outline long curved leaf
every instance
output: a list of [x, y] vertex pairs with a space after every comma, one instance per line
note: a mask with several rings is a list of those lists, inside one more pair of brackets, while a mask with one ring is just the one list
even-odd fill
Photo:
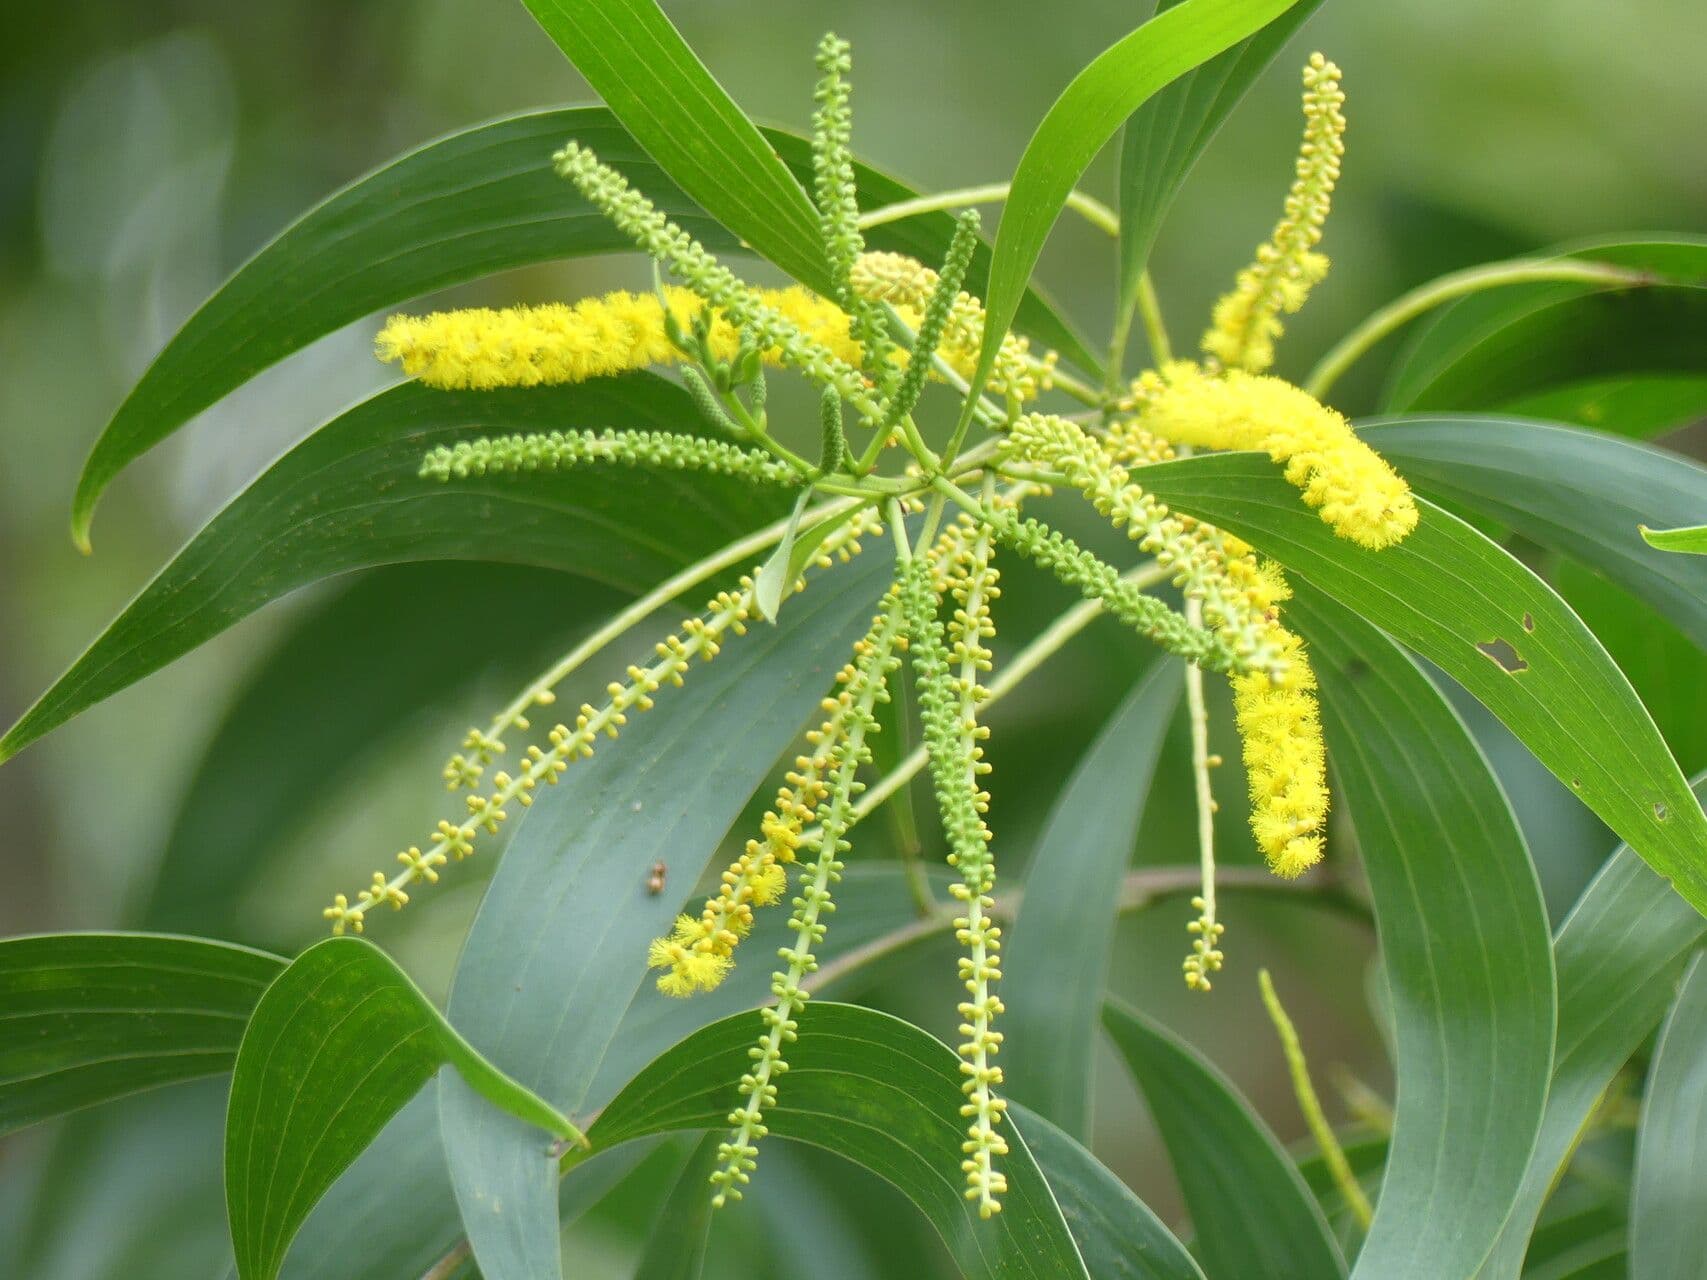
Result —
[[986, 303], [987, 322], [973, 389], [981, 390], [992, 370], [1002, 334], [1008, 331], [1044, 244], [1067, 199], [1092, 159], [1141, 104], [1176, 78], [1241, 41], [1291, 7], [1295, 0], [1187, 0], [1157, 15], [1103, 52], [1071, 81], [1043, 118], [1020, 159], [999, 223]]
[[800, 183], [699, 59], [653, 0], [523, 0], [530, 12], [635, 138], [689, 197], [769, 260], [821, 295], [831, 293], [829, 266], [815, 208]]
[[1460, 503], [1546, 546], [1591, 565], [1646, 600], [1707, 648], [1707, 561], [1663, 554], [1643, 542], [1640, 524], [1683, 524], [1707, 510], [1707, 467], [1669, 450], [1591, 431], [1528, 420], [1478, 415], [1416, 417], [1374, 422], [1360, 428], [1364, 438], [1418, 488], [1436, 498]]
[[1707, 1201], [1707, 962], [1698, 955], [1690, 966], [1662, 1030], [1648, 1078], [1638, 1139], [1629, 1228], [1630, 1274], [1638, 1280], [1700, 1280], [1704, 1261], [1700, 1210]]
[[[799, 1019], [798, 1039], [787, 1050], [791, 1070], [766, 1118], [771, 1134], [819, 1145], [860, 1164], [897, 1186], [927, 1215], [968, 1277], [1070, 1277], [1088, 1274], [1060, 1211], [1026, 1144], [1021, 1123], [1009, 1124], [1010, 1153], [1003, 1164], [1009, 1187], [1001, 1214], [983, 1221], [963, 1194], [960, 1071], [955, 1054], [923, 1031], [886, 1014], [854, 1006], [815, 1001]], [[738, 1080], [750, 1067], [749, 1051], [758, 1019], [748, 1013], [724, 1019], [695, 1033], [642, 1071], [606, 1109], [588, 1135], [597, 1150], [657, 1131], [722, 1129]]]
[[[1580, 1132], [1614, 1075], [1663, 1017], [1689, 954], [1707, 934], [1707, 923], [1628, 847], [1623, 845], [1584, 892], [1556, 935], [1554, 946], [1559, 999], [1553, 1075], [1543, 1122], [1525, 1181], [1498, 1242], [1478, 1274], [1479, 1280], [1515, 1280], [1521, 1271], [1529, 1238], [1549, 1193]], [[1707, 774], [1695, 779], [1696, 794], [1707, 799]]]
[[0, 1090], [0, 1135], [42, 1120], [171, 1083], [222, 1073], [231, 1067], [251, 1011], [285, 962], [262, 952], [201, 939], [151, 934], [75, 933], [0, 939]]
[[1397, 1040], [1397, 1103], [1390, 1152], [1374, 1219], [1353, 1274], [1387, 1280], [1424, 1280], [1472, 1274], [1494, 1243], [1525, 1174], [1546, 1101], [1553, 1052], [1554, 982], [1548, 921], [1533, 867], [1509, 804], [1468, 730], [1416, 663], [1365, 621], [1302, 585], [1286, 614], [1306, 639], [1321, 684], [1324, 724], [1339, 791], [1352, 818], [1375, 909]]
[[1086, 1148], [1038, 1114], [1014, 1102], [1010, 1111], [1026, 1135], [1028, 1145], [1054, 1196], [1090, 1275], [1099, 1280], [1203, 1280], [1203, 1273], [1191, 1255], [1154, 1213]]
[[1514, 558], [1451, 514], [1421, 499], [1422, 521], [1404, 542], [1376, 553], [1337, 537], [1300, 499], [1269, 460], [1252, 454], [1223, 454], [1146, 467], [1145, 486], [1167, 503], [1231, 531], [1442, 668], [1494, 712], [1559, 778], [1698, 908], [1707, 912], [1707, 820], [1644, 707], [1593, 636], [1553, 591]]
[[[73, 532], [86, 539], [94, 505], [107, 484], [129, 462], [262, 370], [345, 324], [441, 288], [517, 266], [631, 249], [631, 243], [551, 168], [550, 154], [571, 138], [592, 148], [678, 223], [717, 253], [738, 250], [742, 243], [689, 199], [604, 107], [575, 107], [528, 112], [487, 122], [427, 143], [347, 186], [301, 217], [233, 274], [173, 336], [123, 402], [97, 442], [79, 482]], [[951, 214], [934, 213], [871, 229], [870, 244], [934, 261], [944, 254], [954, 227]], [[1019, 328], [1089, 370], [1097, 367], [1083, 343], [1040, 296], [1029, 291], [1018, 312]], [[884, 173], [856, 164], [860, 198], [865, 208], [894, 203], [918, 194]], [[810, 145], [786, 131], [766, 130], [766, 142], [780, 151], [795, 174], [811, 174]], [[976, 292], [988, 273], [989, 249], [981, 246], [968, 283]]]
[[[1120, 210], [1120, 298], [1132, 297], [1157, 233], [1180, 185], [1234, 108], [1281, 49], [1321, 5], [1322, 0], [1300, 0], [1249, 37], [1183, 75], [1150, 98], [1127, 120], [1123, 134], [1119, 178]], [[1180, 1], [1161, 0], [1158, 13]]]
[[1146, 1098], [1150, 1113], [1166, 1146], [1197, 1235], [1196, 1254], [1209, 1280], [1288, 1280], [1345, 1277], [1345, 1264], [1317, 1203], [1275, 1138], [1226, 1077], [1191, 1047], [1143, 1015], [1111, 1001], [1104, 1005], [1103, 1024]]
[[[875, 549], [790, 602], [775, 627], [762, 627], [728, 644], [715, 662], [691, 673], [685, 688], [660, 694], [656, 708], [633, 718], [619, 745], [573, 767], [559, 786], [543, 794], [521, 822], [480, 908], [454, 977], [449, 1011], [457, 1026], [506, 1070], [572, 1115], [584, 1112], [593, 1081], [643, 983], [648, 941], [667, 932], [683, 901], [716, 855], [724, 835], [812, 711], [853, 643], [864, 633], [892, 570], [891, 560]], [[551, 1170], [537, 1160], [520, 1131], [448, 1080], [441, 1090], [441, 1123], [465, 1226], [487, 1280], [550, 1277], [557, 1268], [556, 1192]], [[646, 877], [657, 860], [664, 859], [673, 893], [649, 894]], [[746, 961], [768, 967], [770, 958], [761, 954]]]
[[656, 581], [780, 511], [785, 499], [721, 477], [604, 467], [442, 482], [418, 474], [426, 450], [471, 434], [597, 427], [693, 429], [698, 420], [685, 391], [660, 377], [643, 373], [566, 387], [484, 392], [442, 392], [405, 382], [341, 414], [284, 455], [205, 526], [0, 742], [1, 761], [72, 716], [180, 656], [275, 598], [329, 576], [382, 564], [437, 559], [491, 560], [561, 569], [627, 591]]
[[1395, 365], [1383, 407], [1390, 412], [1496, 409], [1556, 387], [1617, 376], [1707, 373], [1707, 342], [1700, 337], [1707, 322], [1707, 241], [1679, 236], [1632, 242], [1591, 242], [1566, 248], [1559, 256], [1601, 261], [1654, 274], [1654, 285], [1616, 291], [1566, 282], [1511, 286], [1469, 296], [1442, 311], [1417, 337]]
[[442, 1067], [450, 1064], [480, 1096], [533, 1126], [537, 1159], [544, 1165], [547, 1143], [540, 1128], [561, 1138], [575, 1134], [572, 1126], [550, 1106], [497, 1071], [463, 1040], [386, 955], [360, 938], [329, 938], [304, 953], [269, 987], [253, 1013], [234, 1067], [225, 1138], [227, 1205], [241, 1280], [273, 1280], [295, 1233], [318, 1200], [399, 1109]]
[[1179, 663], [1157, 663], [1124, 699], [1087, 750], [1051, 810], [1027, 871], [1027, 893], [1009, 934], [1002, 996], [1004, 1007], [1004, 1071], [1008, 1096], [1036, 1109], [1081, 1142], [1089, 1139], [1091, 1066], [1113, 935], [1120, 882], [1130, 861], [1158, 757], [1183, 684]]

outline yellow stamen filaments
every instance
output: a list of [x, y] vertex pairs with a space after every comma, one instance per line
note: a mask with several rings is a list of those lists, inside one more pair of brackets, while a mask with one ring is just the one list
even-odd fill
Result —
[[[486, 389], [574, 383], [677, 362], [685, 357], [666, 332], [663, 302], [654, 294], [634, 294], [620, 291], [570, 304], [441, 312], [421, 317], [391, 316], [375, 340], [378, 358], [401, 363], [405, 373], [439, 389]], [[833, 304], [799, 287], [756, 291], [763, 304], [846, 363], [858, 363], [861, 350], [849, 337], [847, 317]], [[684, 328], [704, 309], [702, 300], [687, 289], [669, 285], [664, 291], [671, 312]], [[723, 360], [732, 360], [739, 351], [739, 333], [720, 312], [711, 328], [711, 350]], [[761, 354], [772, 366], [783, 363], [781, 346], [773, 345]]]
[[593, 755], [594, 744], [601, 735], [616, 738], [631, 712], [651, 709], [654, 695], [666, 684], [680, 686], [693, 659], [711, 660], [728, 634], [742, 635], [756, 610], [752, 578], [745, 577], [734, 592], [722, 592], [709, 603], [707, 616], [688, 619], [679, 632], [656, 645], [657, 660], [648, 667], [629, 666], [626, 681], [608, 685], [609, 700], [601, 707], [583, 704], [572, 727], [558, 723], [548, 734], [549, 747], [530, 746], [516, 776], [501, 771], [493, 776], [491, 794], [475, 792], [467, 796], [468, 817], [459, 824], [441, 820], [434, 840], [424, 851], [412, 847], [397, 856], [405, 869], [389, 878], [376, 870], [371, 887], [361, 890], [354, 905], [341, 893], [323, 913], [337, 934], [363, 931], [366, 913], [383, 904], [399, 910], [408, 900], [406, 887], [421, 880], [435, 881], [437, 868], [473, 853], [473, 838], [482, 829], [493, 835], [509, 815], [505, 806], [514, 801], [528, 808], [533, 802], [533, 793], [541, 783], [555, 784], [573, 761]]
[[1340, 170], [1345, 122], [1338, 66], [1313, 53], [1303, 74], [1305, 130], [1296, 166], [1296, 178], [1285, 201], [1284, 212], [1269, 240], [1258, 248], [1255, 262], [1241, 272], [1233, 288], [1214, 307], [1212, 326], [1202, 340], [1203, 350], [1229, 368], [1261, 373], [1274, 360], [1274, 343], [1284, 330], [1279, 315], [1298, 312], [1312, 287], [1326, 275], [1329, 260], [1315, 252]]
[[[978, 722], [978, 707], [989, 696], [980, 679], [991, 667], [992, 653], [983, 642], [995, 634], [989, 606], [1000, 593], [990, 531], [964, 516], [946, 531], [947, 548], [940, 558], [936, 594], [951, 596], [956, 605], [947, 629], [947, 653], [935, 625], [934, 599], [909, 584], [909, 633], [916, 638], [914, 651], [928, 736], [933, 733], [931, 759], [950, 843], [949, 861], [961, 876], [949, 892], [965, 906], [965, 915], [955, 919], [956, 938], [964, 949], [957, 968], [969, 997], [959, 1005], [964, 1103], [960, 1113], [969, 1123], [962, 1167], [968, 1178], [967, 1196], [986, 1218], [999, 1211], [1007, 1180], [993, 1163], [1009, 1149], [997, 1129], [1007, 1104], [994, 1093], [1004, 1074], [993, 1061], [1003, 1040], [992, 1024], [1004, 1007], [991, 985], [1000, 980], [1000, 931], [991, 918], [996, 870], [989, 849], [991, 834], [984, 817], [990, 799], [980, 780], [990, 769], [981, 746], [989, 730]], [[936, 705], [945, 679], [954, 696], [947, 708]], [[952, 790], [952, 799], [942, 800], [945, 782]], [[938, 761], [945, 752], [953, 756], [944, 767]], [[947, 752], [949, 731], [954, 735], [951, 752]], [[997, 501], [987, 490], [985, 502]]]
[[[852, 282], [855, 292], [865, 299], [892, 304], [912, 328], [917, 328], [937, 286], [939, 273], [902, 254], [873, 252], [862, 255], [853, 266]], [[1010, 334], [1003, 338], [990, 384], [997, 393], [1020, 402], [1030, 401], [1051, 385], [1058, 357], [1052, 350], [1039, 359], [1032, 357], [1027, 339]], [[961, 291], [951, 306], [936, 353], [963, 377], [970, 377], [976, 367], [983, 336], [984, 310], [980, 301]]]
[[1326, 758], [1315, 692], [1315, 677], [1298, 638], [1275, 625], [1287, 659], [1282, 676], [1273, 679], [1260, 671], [1231, 677], [1236, 723], [1240, 734], [1251, 802], [1251, 829], [1271, 869], [1281, 877], [1294, 878], [1320, 860], [1329, 799], [1326, 777]]
[[1258, 449], [1284, 465], [1286, 480], [1300, 489], [1303, 497], [1339, 535], [1373, 550], [1399, 542], [1415, 528], [1420, 514], [1407, 483], [1383, 458], [1357, 437], [1348, 420], [1301, 389], [1277, 378], [1230, 371], [1219, 378], [1183, 361], [1140, 378], [1134, 387], [1144, 427], [1177, 443], [1221, 449]]
[[834, 772], [828, 777], [818, 857], [805, 874], [790, 923], [795, 936], [794, 944], [777, 952], [785, 967], [773, 975], [771, 991], [777, 1003], [760, 1011], [766, 1027], [751, 1054], [754, 1064], [739, 1084], [744, 1103], [728, 1116], [734, 1132], [718, 1149], [719, 1168], [712, 1174], [717, 1207], [740, 1195], [756, 1163], [757, 1142], [767, 1131], [761, 1116], [777, 1099], [777, 1086], [772, 1080], [787, 1070], [783, 1047], [796, 1038], [796, 1019], [809, 998], [801, 982], [818, 967], [813, 950], [828, 930], [821, 917], [834, 909], [830, 887], [841, 879], [840, 855], [850, 848], [845, 836], [854, 819], [854, 800], [863, 788], [856, 771], [872, 757], [866, 738], [877, 729], [875, 706], [888, 698], [887, 680], [896, 666], [902, 621], [895, 588], [891, 589], [869, 634], [858, 643], [835, 700], [840, 708]]
[[1219, 542], [1194, 537], [1197, 521], [1175, 515], [1131, 479], [1129, 472], [1076, 423], [1054, 415], [1030, 414], [1016, 420], [1004, 444], [1004, 456], [1043, 467], [1083, 492], [1097, 510], [1118, 526], [1127, 526], [1131, 536], [1164, 567], [1171, 568], [1188, 596], [1202, 600], [1205, 621], [1229, 643], [1242, 669], [1277, 670], [1282, 660], [1272, 628], [1263, 619], [1263, 602], [1251, 599], [1249, 586], [1232, 570]]

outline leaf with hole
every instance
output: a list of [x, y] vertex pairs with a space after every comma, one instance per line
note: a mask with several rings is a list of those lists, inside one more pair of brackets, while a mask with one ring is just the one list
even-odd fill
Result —
[[[1707, 910], [1707, 820], [1647, 712], [1605, 651], [1558, 596], [1520, 562], [1457, 518], [1422, 499], [1420, 525], [1400, 544], [1374, 552], [1337, 537], [1264, 457], [1240, 453], [1199, 457], [1145, 468], [1145, 486], [1165, 502], [1237, 535], [1437, 665], [1487, 706], [1606, 823], [1628, 841], [1699, 910]], [[1502, 643], [1525, 668], [1514, 672], [1477, 646]]]
[[1546, 1101], [1553, 1053], [1554, 981], [1548, 920], [1529, 853], [1504, 794], [1468, 730], [1417, 664], [1372, 626], [1317, 590], [1300, 583], [1286, 615], [1304, 637], [1320, 682], [1323, 721], [1339, 797], [1350, 816], [1374, 906], [1397, 1043], [1397, 1104], [1388, 1159], [1373, 1221], [1352, 1275], [1381, 1280], [1422, 1280], [1472, 1274], [1492, 1246], [1523, 1181]]

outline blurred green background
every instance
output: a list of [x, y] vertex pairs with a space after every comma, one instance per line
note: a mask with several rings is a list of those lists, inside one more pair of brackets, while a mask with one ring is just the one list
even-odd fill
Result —
[[[133, 469], [104, 504], [91, 561], [67, 537], [68, 502], [83, 454], [154, 351], [233, 267], [323, 194], [435, 134], [520, 108], [587, 100], [584, 85], [514, 0], [301, 0], [269, 5], [187, 0], [73, 0], [11, 9], [0, 51], [0, 722], [14, 719], [196, 526], [271, 458], [335, 411], [389, 380], [370, 355], [372, 320], [331, 336], [242, 389]], [[1232, 119], [1188, 183], [1157, 246], [1153, 269], [1178, 342], [1187, 340], [1278, 213], [1298, 132], [1297, 66], [1316, 47], [1343, 65], [1351, 125], [1345, 170], [1325, 244], [1335, 267], [1283, 344], [1282, 372], [1300, 372], [1339, 332], [1398, 291], [1448, 269], [1593, 233], [1707, 228], [1707, 169], [1698, 135], [1707, 111], [1707, 8], [1693, 0], [1502, 0], [1330, 0]], [[324, 587], [248, 620], [186, 660], [102, 705], [0, 770], [0, 933], [135, 925], [164, 848], [188, 835], [181, 803], [255, 663], [284, 651], [312, 695], [242, 703], [250, 740], [307, 741], [302, 722], [355, 697], [413, 628], [463, 626], [468, 676], [449, 697], [428, 686], [383, 741], [348, 758], [334, 725], [313, 747], [325, 780], [313, 803], [266, 817], [275, 856], [222, 917], [177, 925], [287, 948], [315, 936], [318, 908], [438, 816], [437, 764], [469, 724], [604, 604], [582, 591], [567, 605], [447, 622], [421, 598], [446, 580], [411, 568], [368, 590], [392, 593], [384, 641], [343, 631], [338, 653], [313, 639], [336, 630], [345, 587]], [[694, 0], [665, 8], [750, 113], [799, 128], [809, 117], [812, 43], [831, 24], [855, 43], [857, 145], [865, 157], [927, 191], [1004, 179], [1051, 98], [1083, 63], [1142, 18], [1145, 6], [1111, 3], [788, 4]], [[1368, 934], [1319, 912], [1234, 900], [1227, 912], [1230, 973], [1211, 998], [1187, 1000], [1177, 978], [1188, 910], [1180, 902], [1126, 921], [1113, 984], [1200, 1041], [1256, 1098], [1284, 1138], [1302, 1133], [1254, 989], [1256, 965], [1270, 963], [1318, 1065], [1343, 1063], [1381, 1088], [1388, 1084], [1363, 987]], [[0, 1142], [0, 1272], [34, 1277], [201, 1274], [151, 1257], [140, 1230], [105, 1242], [79, 1225], [163, 1202], [184, 1214], [181, 1237], [217, 1275], [220, 1221], [205, 1214], [218, 1154], [193, 1090], [131, 1106], [109, 1130], [101, 1164], [50, 1163], [51, 1132]], [[1142, 657], [1101, 627], [997, 718], [996, 776], [1062, 777]], [[1611, 842], [1497, 730], [1486, 732], [1540, 849], [1550, 905], [1565, 903]], [[1107, 335], [1114, 253], [1102, 235], [1067, 217], [1044, 256], [1041, 279], [1100, 344]], [[1146, 1120], [1112, 1060], [1101, 1073], [1098, 1152], [1166, 1214], [1178, 1206]], [[479, 887], [473, 873], [443, 887], [379, 938], [441, 994]], [[635, 278], [632, 262], [587, 262], [510, 274], [449, 295], [486, 302], [575, 296]], [[1190, 792], [1175, 751], [1135, 860], [1178, 863], [1193, 856], [1181, 817]], [[647, 1199], [637, 1191], [576, 1245], [618, 1274]], [[1006, 803], [996, 783], [1002, 845], [1022, 862], [1052, 788]], [[1010, 591], [1011, 636], [1029, 632], [1061, 598], [1019, 578]], [[112, 1172], [163, 1158], [151, 1134], [169, 1134], [184, 1183], [165, 1187]], [[241, 814], [268, 766], [262, 749], [224, 782], [220, 803]], [[933, 1027], [949, 1004], [947, 980], [895, 1006]], [[1367, 408], [1379, 383], [1379, 357], [1343, 384], [1340, 407]], [[921, 1239], [860, 1246], [858, 1223], [840, 1226], [850, 1253], [931, 1247]], [[47, 1186], [94, 1198], [83, 1210], [46, 1213]], [[717, 1228], [736, 1238], [773, 1220], [756, 1208]], [[518, 573], [512, 597], [550, 596], [554, 580]], [[1109, 198], [1113, 156], [1103, 156], [1084, 185]], [[1223, 841], [1237, 861], [1243, 839], [1233, 802]], [[834, 1164], [810, 1159], [802, 1178], [850, 1178]], [[857, 1202], [887, 1204], [882, 1190], [855, 1179]]]

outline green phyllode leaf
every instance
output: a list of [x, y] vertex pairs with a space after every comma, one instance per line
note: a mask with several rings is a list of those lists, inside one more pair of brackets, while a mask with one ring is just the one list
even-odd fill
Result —
[[[523, 113], [472, 127], [422, 145], [337, 192], [297, 220], [232, 275], [167, 343], [115, 413], [85, 465], [74, 504], [73, 533], [86, 544], [93, 508], [107, 485], [126, 465], [257, 373], [346, 324], [451, 285], [527, 264], [633, 250], [631, 242], [554, 173], [549, 157], [570, 138], [592, 149], [712, 252], [735, 252], [742, 244], [687, 196], [603, 107], [573, 107]], [[904, 252], [927, 262], [939, 261], [953, 231], [952, 216], [937, 212], [874, 228], [866, 235], [871, 247]], [[1084, 368], [1098, 367], [1082, 341], [1036, 291], [1028, 291], [1016, 318], [1021, 329]], [[868, 166], [855, 165], [862, 205], [876, 207], [913, 197], [917, 192]], [[794, 175], [811, 175], [810, 143], [785, 131], [765, 130], [766, 143], [780, 150]], [[967, 283], [977, 293], [987, 279], [989, 249], [981, 245]], [[663, 425], [678, 429], [691, 415]]]
[[1339, 538], [1303, 503], [1266, 458], [1238, 452], [1146, 467], [1145, 487], [1171, 505], [1237, 535], [1443, 669], [1496, 714], [1546, 766], [1698, 908], [1707, 912], [1707, 819], [1635, 692], [1579, 618], [1531, 571], [1462, 521], [1422, 499], [1420, 524], [1404, 542], [1375, 553]]
[[1103, 52], [1071, 81], [1040, 122], [1015, 171], [998, 229], [986, 300], [986, 322], [979, 364], [971, 383], [974, 391], [982, 390], [993, 367], [1002, 335], [1009, 328], [1049, 233], [1082, 174], [1107, 141], [1144, 102], [1175, 79], [1240, 42], [1289, 9], [1296, 0], [1187, 0], [1157, 15]]
[[1643, 1280], [1694, 1280], [1703, 1273], [1702, 1206], [1707, 1203], [1707, 962], [1699, 953], [1689, 967], [1659, 1038], [1647, 1082], [1638, 1137], [1629, 1229], [1630, 1274]]
[[1320, 683], [1324, 726], [1341, 800], [1350, 815], [1374, 905], [1396, 1036], [1397, 1105], [1388, 1160], [1372, 1225], [1357, 1258], [1353, 1276], [1382, 1280], [1426, 1280], [1473, 1273], [1493, 1244], [1523, 1181], [1545, 1106], [1552, 1064], [1555, 996], [1549, 923], [1533, 867], [1509, 803], [1469, 731], [1418, 665], [1371, 625], [1314, 589], [1299, 583], [1286, 617], [1305, 639]]
[[1028, 1145], [1053, 1194], [1089, 1272], [1097, 1280], [1203, 1280], [1203, 1273], [1188, 1251], [1153, 1212], [1129, 1188], [1081, 1144], [1041, 1116], [1014, 1102], [1009, 1112], [1027, 1136]]
[[1152, 1118], [1160, 1132], [1197, 1234], [1196, 1255], [1208, 1280], [1288, 1280], [1345, 1277], [1345, 1264], [1318, 1205], [1277, 1140], [1223, 1074], [1191, 1047], [1142, 1014], [1111, 1001], [1104, 1004], [1103, 1023], [1145, 1097]]
[[724, 477], [612, 467], [474, 478], [449, 484], [419, 474], [423, 455], [432, 447], [481, 434], [586, 426], [652, 429], [696, 421], [687, 392], [662, 377], [641, 373], [572, 386], [484, 392], [446, 392], [404, 383], [346, 410], [284, 455], [201, 529], [78, 660], [0, 741], [2, 761], [76, 714], [195, 648], [248, 614], [299, 587], [342, 573], [396, 562], [446, 559], [499, 561], [565, 570], [627, 592], [646, 587], [781, 513], [785, 497]]
[[[777, 1102], [765, 1112], [771, 1134], [820, 1146], [864, 1166], [904, 1192], [932, 1221], [963, 1273], [974, 1280], [1019, 1277], [1053, 1280], [1089, 1275], [1056, 1201], [1026, 1144], [1022, 1120], [1008, 1127], [1011, 1151], [1004, 1164], [1009, 1184], [1002, 1213], [984, 1221], [964, 1195], [959, 1168], [963, 1135], [959, 1061], [951, 1050], [919, 1029], [886, 1014], [850, 1005], [814, 1001], [799, 1019], [798, 1039], [788, 1048], [791, 1067]], [[598, 1150], [650, 1133], [722, 1128], [739, 1078], [748, 1068], [754, 1025], [750, 1015], [736, 1015], [698, 1031], [641, 1071], [604, 1111], [588, 1135]]]
[[234, 1068], [225, 1135], [227, 1205], [240, 1280], [273, 1280], [291, 1241], [316, 1202], [404, 1104], [446, 1064], [487, 1101], [532, 1126], [537, 1160], [550, 1165], [544, 1130], [560, 1139], [580, 1139], [579, 1131], [549, 1105], [496, 1070], [466, 1042], [385, 954], [359, 937], [330, 938], [305, 951], [269, 987], [254, 1011]]
[[0, 939], [0, 1020], [7, 1029], [0, 1041], [0, 1135], [57, 1116], [157, 1087], [229, 1071], [255, 1002], [285, 965], [279, 958], [243, 947], [197, 938], [135, 933], [72, 933]]
[[1007, 960], [1002, 987], [1006, 1096], [1031, 1106], [1081, 1142], [1090, 1139], [1091, 1070], [1099, 1014], [1112, 945], [1120, 882], [1129, 864], [1163, 742], [1183, 685], [1181, 665], [1173, 660], [1156, 663], [1116, 709], [1080, 761], [1052, 809], [1027, 871], [1025, 896], [1016, 922], [1006, 931]]
[[[1394, 366], [1383, 407], [1388, 413], [1439, 410], [1485, 411], [1525, 404], [1526, 412], [1537, 412], [1536, 397], [1553, 392], [1547, 407], [1555, 412], [1569, 408], [1561, 394], [1578, 385], [1589, 389], [1588, 406], [1611, 379], [1707, 375], [1707, 345], [1699, 337], [1707, 320], [1707, 240], [1676, 236], [1638, 241], [1596, 241], [1565, 247], [1558, 256], [1606, 263], [1652, 274], [1651, 284], [1620, 289], [1559, 282], [1509, 286], [1468, 296], [1440, 312], [1417, 336]], [[1583, 423], [1627, 434], [1652, 432], [1653, 424], [1643, 413], [1625, 431], [1614, 414], [1584, 414]], [[1684, 422], [1706, 402], [1697, 394], [1679, 400]]]
[[[1543, 1121], [1524, 1183], [1496, 1246], [1477, 1274], [1479, 1280], [1517, 1280], [1533, 1229], [1580, 1132], [1617, 1072], [1664, 1016], [1690, 954], [1707, 934], [1707, 922], [1625, 845], [1616, 851], [1557, 931], [1554, 946], [1559, 998], [1553, 1074]], [[1707, 796], [1707, 776], [1695, 778], [1696, 795]]]
[[1564, 555], [1592, 565], [1677, 623], [1700, 645], [1707, 647], [1707, 563], [1659, 555], [1637, 535], [1642, 519], [1684, 524], [1707, 504], [1707, 467], [1670, 450], [1585, 430], [1522, 419], [1479, 415], [1438, 415], [1375, 421], [1360, 427], [1360, 435], [1418, 489], [1436, 499], [1458, 503]]
[[[1322, 0], [1299, 0], [1250, 36], [1184, 74], [1148, 99], [1125, 123], [1120, 158], [1120, 252], [1119, 297], [1132, 298], [1160, 226], [1186, 176], [1249, 88], [1321, 4]], [[1174, 6], [1181, 0], [1160, 0], [1158, 13]]]

